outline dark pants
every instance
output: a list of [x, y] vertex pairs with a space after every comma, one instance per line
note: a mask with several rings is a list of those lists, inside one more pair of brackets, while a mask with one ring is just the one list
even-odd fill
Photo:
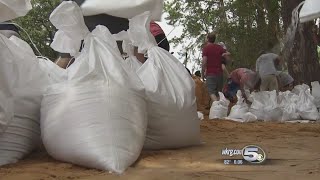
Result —
[[169, 53], [170, 49], [169, 43], [168, 41], [165, 34], [160, 34], [156, 36], [155, 35], [155, 39], [158, 44], [158, 46], [168, 51]]
[[236, 96], [238, 90], [240, 90], [240, 85], [234, 82], [230, 79], [228, 79], [227, 83], [224, 88], [223, 91], [223, 92], [225, 96], [228, 100], [233, 101], [233, 100]]

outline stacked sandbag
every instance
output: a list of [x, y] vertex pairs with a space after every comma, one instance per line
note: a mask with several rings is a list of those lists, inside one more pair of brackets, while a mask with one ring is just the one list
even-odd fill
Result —
[[299, 105], [299, 103], [298, 105], [299, 96], [289, 91], [285, 91], [287, 92], [280, 92], [278, 97], [280, 108], [282, 109], [283, 113], [281, 120], [283, 122], [292, 120], [296, 120], [301, 119], [297, 109]]
[[307, 120], [320, 120], [319, 113], [315, 104], [314, 103], [314, 99], [315, 99], [311, 94], [310, 89], [308, 85], [302, 85], [300, 86], [295, 87], [296, 92], [300, 93], [298, 95], [299, 97], [297, 101], [298, 107], [297, 105], [297, 110], [302, 119]]
[[147, 51], [148, 57], [146, 61], [137, 72], [146, 89], [146, 94], [148, 101], [148, 123], [147, 134], [144, 149], [159, 149], [178, 148], [188, 146], [196, 145], [200, 144], [200, 122], [198, 118], [194, 88], [194, 83], [192, 79], [181, 62], [174, 57], [170, 52], [158, 47], [154, 38], [149, 31], [150, 15], [148, 11], [129, 20], [129, 28], [128, 33], [133, 45], [138, 47], [138, 52], [143, 54]]
[[282, 117], [282, 111], [278, 103], [277, 96], [277, 92], [275, 91], [262, 91], [260, 92], [254, 92], [252, 93], [252, 97], [253, 101], [249, 111], [256, 116], [258, 120], [271, 121], [277, 121], [281, 119]]
[[123, 60], [117, 47], [116, 42], [107, 28], [102, 26], [97, 26], [95, 30], [90, 34], [84, 23], [83, 16], [80, 8], [76, 3], [68, 1], [63, 3], [51, 14], [50, 19], [55, 26], [66, 35], [78, 42], [79, 39], [84, 39], [84, 46], [82, 52], [77, 56], [68, 73], [68, 80], [64, 82], [51, 85], [47, 90], [42, 101], [41, 114], [41, 123], [42, 137], [45, 147], [50, 155], [55, 159], [80, 165], [87, 167], [112, 171], [117, 173], [121, 173], [132, 164], [136, 161], [139, 156], [145, 140], [145, 134], [147, 123], [145, 93], [143, 85], [135, 72], [128, 67]]
[[219, 100], [213, 102], [211, 107], [210, 110], [209, 119], [220, 119], [224, 118], [228, 116], [228, 110], [230, 102], [230, 101], [226, 99], [223, 93], [219, 92]]
[[231, 108], [230, 113], [228, 116], [228, 118], [236, 119], [240, 119], [244, 120], [245, 115], [249, 112], [249, 107], [247, 103], [246, 103], [244, 98], [242, 96], [242, 92], [239, 90], [238, 90], [236, 95], [237, 97], [237, 103]]
[[26, 43], [16, 37], [8, 39], [0, 34], [1, 41], [0, 44], [0, 96], [0, 115], [0, 165], [3, 165], [16, 162], [20, 159], [27, 155], [39, 145], [40, 135], [40, 127], [39, 123], [40, 117], [40, 107], [43, 91], [48, 81], [46, 74], [41, 71], [39, 64], [35, 55], [27, 49], [31, 49]]

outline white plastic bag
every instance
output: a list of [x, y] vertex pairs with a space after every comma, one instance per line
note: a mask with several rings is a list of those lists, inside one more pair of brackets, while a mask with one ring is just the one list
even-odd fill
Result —
[[320, 1], [318, 0], [306, 0], [300, 11], [299, 18], [300, 18], [300, 22], [302, 23], [310, 21], [320, 17]]
[[204, 118], [204, 114], [203, 113], [198, 111], [197, 113], [198, 115], [199, 120], [203, 120]]
[[299, 95], [299, 98], [297, 104], [298, 104], [297, 109], [298, 112], [302, 118], [302, 119], [307, 120], [318, 120], [320, 119], [318, 110], [314, 103], [314, 97], [311, 95], [309, 90], [305, 88], [304, 91], [302, 90]]
[[186, 70], [182, 63], [171, 54], [163, 49], [158, 47], [154, 38], [149, 31], [150, 13], [146, 12], [129, 20], [129, 28], [128, 33], [133, 45], [138, 47], [138, 51], [143, 53], [148, 52], [148, 59], [140, 68], [137, 73], [146, 88], [146, 93], [148, 100], [148, 127], [146, 140], [144, 148], [149, 149], [157, 149], [178, 148], [188, 146], [196, 145], [200, 144], [200, 121], [198, 120], [195, 93], [195, 85], [193, 80]]
[[237, 98], [238, 100], [236, 104], [232, 107], [229, 115], [228, 118], [243, 119], [244, 115], [249, 111], [249, 108], [244, 99], [242, 96], [242, 92], [239, 90], [237, 93]]
[[279, 104], [283, 112], [282, 118], [281, 120], [283, 121], [296, 120], [300, 119], [300, 116], [298, 112], [297, 111], [297, 105], [299, 97], [295, 94], [290, 92], [291, 91], [287, 91], [285, 92], [280, 92], [278, 97], [279, 99]]
[[[41, 127], [44, 144], [49, 154], [56, 159], [88, 167], [112, 171], [118, 173], [124, 172], [126, 168], [134, 163], [139, 156], [145, 140], [145, 134], [147, 123], [146, 104], [144, 87], [137, 75], [125, 63], [121, 57], [116, 42], [106, 27], [98, 26], [92, 33], [83, 33], [84, 37], [80, 35], [75, 37], [84, 39], [84, 46], [83, 50], [75, 60], [75, 64], [72, 65], [72, 76], [68, 75], [68, 81], [52, 85], [48, 89], [42, 102], [41, 115]], [[77, 18], [69, 21], [60, 21], [66, 24], [60, 24], [60, 30], [67, 32], [72, 29], [78, 29], [78, 33], [88, 31], [79, 29], [84, 26], [83, 15], [77, 14], [80, 10], [76, 3], [68, 1], [61, 4], [50, 17], [55, 22], [59, 22], [58, 18], [67, 19], [70, 17]], [[72, 23], [75, 21], [79, 23]]]
[[30, 0], [0, 0], [0, 22], [2, 22], [10, 20], [26, 15], [28, 12], [28, 11], [32, 9], [32, 6]]
[[87, 16], [95, 15], [100, 14], [106, 14], [118, 17], [125, 18], [132, 18], [146, 11], [150, 11], [151, 13], [151, 19], [156, 21], [160, 21], [162, 13], [164, 2], [163, 0], [123, 0], [119, 1], [115, 0], [85, 0], [81, 7], [82, 10], [84, 15]]
[[47, 84], [48, 80], [44, 72], [41, 71], [36, 56], [25, 49], [31, 49], [29, 48], [16, 46], [18, 45], [0, 34], [1, 41], [0, 42], [0, 76], [0, 85], [1, 99], [6, 99], [5, 101], [0, 103], [2, 111], [4, 110], [7, 117], [5, 121], [2, 120], [1, 125], [5, 132], [0, 132], [0, 165], [3, 165], [16, 162], [31, 152], [38, 145], [40, 138], [40, 128], [39, 124], [40, 114], [40, 107], [43, 91]]
[[311, 83], [312, 87], [312, 95], [314, 98], [314, 102], [317, 108], [320, 108], [320, 85], [318, 81], [313, 82]]
[[256, 92], [252, 93], [253, 98], [253, 102], [251, 106], [249, 111], [256, 116], [258, 120], [271, 121], [280, 121], [282, 117], [282, 111], [280, 107], [279, 106], [277, 98], [277, 92], [275, 91], [264, 91], [260, 92]]
[[209, 119], [220, 119], [224, 118], [228, 116], [228, 107], [230, 103], [230, 101], [226, 99], [223, 93], [219, 92], [219, 101], [214, 101], [210, 109]]

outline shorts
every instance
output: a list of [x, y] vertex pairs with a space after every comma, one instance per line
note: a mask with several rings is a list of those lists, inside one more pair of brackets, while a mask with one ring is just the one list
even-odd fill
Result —
[[278, 80], [276, 75], [265, 75], [267, 76], [262, 76], [261, 78], [261, 82], [260, 91], [271, 91], [275, 90], [278, 91], [279, 89], [278, 84]]
[[207, 75], [206, 82], [206, 83], [209, 95], [215, 94], [213, 95], [219, 96], [218, 92], [221, 92], [223, 87], [223, 75], [221, 74], [222, 75], [208, 76]]

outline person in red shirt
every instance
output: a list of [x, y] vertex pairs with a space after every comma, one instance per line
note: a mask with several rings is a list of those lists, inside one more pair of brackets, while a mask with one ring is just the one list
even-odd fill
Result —
[[203, 61], [202, 62], [202, 78], [207, 80], [206, 81], [207, 87], [212, 101], [217, 101], [218, 99], [218, 92], [222, 92], [223, 82], [223, 75], [222, 62], [222, 58], [224, 58], [228, 60], [230, 59], [230, 53], [225, 50], [224, 48], [217, 44], [215, 44], [216, 37], [215, 33], [209, 33], [207, 37], [207, 43], [203, 49], [202, 52]]
[[170, 48], [169, 43], [163, 30], [162, 29], [156, 22], [152, 21], [150, 23], [150, 31], [155, 38], [156, 42], [157, 42], [158, 46], [168, 51], [169, 53]]

